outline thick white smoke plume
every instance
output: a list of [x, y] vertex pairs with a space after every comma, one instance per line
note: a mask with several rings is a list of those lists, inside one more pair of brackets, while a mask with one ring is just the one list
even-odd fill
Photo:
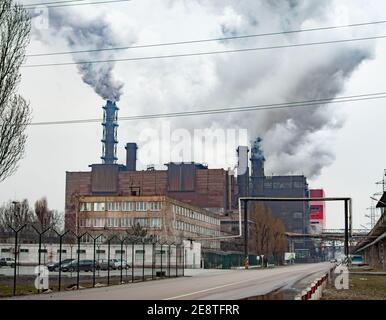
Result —
[[[104, 49], [118, 46], [117, 36], [104, 14], [91, 15], [79, 15], [75, 9], [53, 8], [49, 10], [49, 32], [57, 37], [61, 37], [66, 40], [68, 46], [71, 51], [79, 51], [93, 49], [95, 50], [91, 52], [74, 53], [72, 56], [75, 62], [109, 60], [114, 58], [114, 51], [98, 51], [98, 49]], [[77, 65], [78, 70], [84, 82], [92, 87], [97, 94], [105, 100], [119, 101], [122, 94], [122, 90], [124, 85], [122, 81], [115, 79], [113, 72], [115, 64], [113, 61], [106, 63], [83, 63]]]
[[[132, 114], [144, 114], [158, 112], [180, 112], [216, 108], [290, 102], [334, 97], [343, 94], [346, 82], [363, 62], [373, 56], [373, 42], [354, 42], [340, 44], [193, 57], [126, 62], [122, 62], [115, 70], [130, 86], [126, 86], [121, 105], [136, 106], [129, 109]], [[357, 6], [350, 0], [223, 0], [219, 1], [199, 0], [140, 0], [120, 7], [108, 6], [109, 19], [103, 12], [90, 18], [84, 14], [81, 18], [67, 10], [50, 10], [51, 29], [64, 37], [71, 49], [84, 49], [179, 41], [262, 33], [337, 25], [366, 21], [361, 7], [365, 1], [359, 0]], [[323, 167], [330, 165], [335, 158], [330, 142], [336, 132], [344, 123], [344, 116], [336, 110], [336, 104], [309, 107], [282, 109], [273, 111], [247, 112], [185, 118], [171, 119], [173, 127], [192, 129], [214, 127], [248, 129], [250, 142], [258, 136], [262, 137], [267, 174], [303, 173], [311, 178], [319, 175]], [[113, 56], [126, 57], [150, 56], [271, 46], [344, 39], [373, 35], [371, 27], [300, 33], [195, 44], [114, 52], [94, 52], [73, 56], [74, 61], [108, 59]], [[104, 99], [119, 100], [123, 84], [115, 80], [112, 73], [114, 64], [80, 64], [79, 69], [84, 81], [92, 87]], [[121, 124], [120, 132], [134, 128], [131, 124]], [[122, 33], [134, 30], [135, 36], [123, 37]], [[125, 141], [129, 134], [133, 140], [132, 132], [125, 132]], [[156, 121], [151, 121], [148, 126], [156, 127]], [[145, 125], [141, 123], [138, 127], [139, 132]]]
[[[346, 82], [363, 61], [372, 57], [372, 44], [358, 42], [351, 44], [328, 45], [297, 49], [292, 48], [247, 54], [232, 54], [215, 59], [212, 66], [216, 80], [204, 98], [199, 99], [214, 106], [231, 105], [250, 105], [302, 101], [335, 97], [342, 93]], [[334, 154], [329, 144], [331, 136], [344, 124], [344, 118], [335, 110], [336, 104], [274, 111], [232, 114], [217, 120], [224, 127], [237, 125], [249, 129], [250, 141], [260, 135], [263, 139], [263, 143], [267, 172], [277, 174], [303, 173], [312, 178], [318, 176], [323, 168], [333, 162]], [[284, 0], [207, 1], [196, 0], [203, 10], [217, 16], [218, 27], [222, 32], [221, 36], [230, 36], [261, 33], [284, 30], [291, 30], [349, 23], [350, 15], [346, 12], [341, 17], [336, 1]], [[361, 36], [360, 30], [348, 28], [330, 32], [299, 33], [276, 37], [255, 38], [241, 41], [224, 41], [225, 48], [256, 47], [341, 39]]]

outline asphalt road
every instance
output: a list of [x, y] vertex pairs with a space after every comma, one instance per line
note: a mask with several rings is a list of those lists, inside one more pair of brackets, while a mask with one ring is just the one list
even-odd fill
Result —
[[191, 271], [191, 276], [185, 277], [135, 283], [124, 285], [64, 292], [56, 293], [51, 293], [18, 297], [13, 299], [44, 299], [48, 300], [52, 299], [69, 300], [100, 299], [106, 300], [111, 299], [123, 299], [134, 300], [138, 299], [149, 300], [176, 300], [180, 299], [195, 300], [203, 299], [214, 300], [231, 300], [247, 298], [253, 296], [266, 294], [282, 287], [289, 287], [300, 280], [315, 273], [315, 278], [323, 272], [328, 271], [331, 267], [331, 263], [320, 263], [318, 264], [305, 264], [280, 267], [269, 269], [235, 270], [205, 270]]

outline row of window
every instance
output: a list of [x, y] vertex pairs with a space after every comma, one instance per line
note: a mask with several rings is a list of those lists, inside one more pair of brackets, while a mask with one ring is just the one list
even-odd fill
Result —
[[209, 229], [204, 227], [192, 224], [187, 223], [182, 221], [176, 220], [174, 227], [178, 230], [185, 231], [198, 234], [200, 235], [211, 236], [219, 236], [221, 231], [217, 230]]
[[203, 221], [212, 224], [216, 225], [220, 225], [220, 220], [201, 213], [182, 207], [175, 205], [174, 204], [172, 209], [174, 214], [178, 214], [193, 219], [200, 221]]
[[161, 202], [157, 201], [150, 202], [140, 201], [127, 201], [123, 202], [94, 202], [96, 203], [88, 202], [80, 202], [80, 211], [149, 211], [147, 210], [154, 211], [160, 211], [162, 207]]
[[113, 227], [111, 228], [118, 227], [130, 227], [137, 226], [138, 224], [142, 227], [157, 228], [162, 228], [162, 218], [129, 218], [125, 217], [123, 218], [103, 218], [81, 219], [80, 222], [80, 226], [83, 227]]

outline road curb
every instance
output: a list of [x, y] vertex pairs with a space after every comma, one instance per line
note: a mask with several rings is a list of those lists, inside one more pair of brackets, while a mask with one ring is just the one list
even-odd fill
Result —
[[323, 290], [326, 288], [327, 282], [329, 279], [331, 274], [334, 270], [336, 266], [333, 267], [328, 270], [323, 276], [316, 279], [305, 290], [302, 290], [301, 294], [296, 296], [294, 300], [320, 300], [323, 294]]

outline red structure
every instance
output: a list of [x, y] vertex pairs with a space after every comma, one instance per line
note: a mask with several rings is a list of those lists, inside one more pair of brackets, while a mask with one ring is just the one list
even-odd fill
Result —
[[[325, 227], [325, 202], [323, 201], [311, 201], [310, 204], [310, 223], [311, 233], [321, 233], [322, 231]], [[321, 198], [325, 197], [325, 194], [323, 189], [310, 189], [310, 197], [313, 198]]]

